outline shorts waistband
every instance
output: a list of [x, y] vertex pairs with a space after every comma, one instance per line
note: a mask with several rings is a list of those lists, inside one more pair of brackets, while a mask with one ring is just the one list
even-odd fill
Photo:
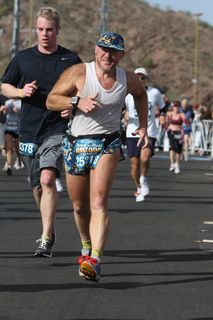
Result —
[[120, 133], [121, 132], [117, 131], [111, 134], [98, 134], [84, 135], [80, 135], [76, 137], [71, 135], [68, 135], [68, 136], [71, 140], [76, 139], [104, 139], [110, 138], [111, 139], [115, 139], [119, 137], [120, 137]]

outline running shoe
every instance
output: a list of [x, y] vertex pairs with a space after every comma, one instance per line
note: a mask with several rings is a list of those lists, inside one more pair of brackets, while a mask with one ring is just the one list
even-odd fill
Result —
[[180, 172], [180, 167], [178, 163], [175, 163], [175, 169], [174, 170], [175, 174], [179, 174]]
[[[51, 240], [53, 244], [52, 244], [53, 246], [56, 240], [56, 235], [55, 231], [53, 231]], [[42, 240], [42, 235], [40, 238], [35, 241], [37, 242], [35, 243], [40, 244]]]
[[136, 191], [132, 194], [136, 197], [140, 195], [140, 186], [139, 188], [138, 186], [137, 191]]
[[8, 170], [8, 166], [6, 161], [2, 170], [6, 172]]
[[91, 257], [88, 255], [80, 255], [77, 259], [77, 261], [79, 265], [79, 276], [81, 277], [85, 277], [85, 274], [81, 272], [80, 267], [81, 264], [85, 261], [89, 259]]
[[63, 192], [64, 190], [60, 179], [58, 178], [57, 177], [55, 181], [57, 192]]
[[136, 196], [140, 195], [140, 192], [137, 191], [133, 193], [134, 197], [138, 197]]
[[89, 258], [83, 261], [80, 265], [80, 271], [83, 275], [84, 274], [86, 280], [97, 281], [99, 280], [100, 276], [101, 269], [100, 264], [97, 260], [91, 257], [89, 257]]
[[141, 183], [141, 193], [144, 197], [148, 195], [149, 193], [149, 185], [147, 181], [145, 181]]
[[16, 160], [13, 167], [15, 168], [13, 169], [19, 170], [24, 168], [24, 164], [22, 162], [19, 164], [18, 160]]
[[144, 195], [141, 193], [139, 193], [136, 197], [136, 202], [141, 202], [145, 200]]
[[39, 245], [34, 254], [34, 256], [45, 257], [52, 257], [52, 249], [55, 239], [51, 239], [46, 236], [44, 236], [37, 240], [37, 243], [39, 243]]
[[175, 167], [173, 163], [170, 165], [169, 171], [171, 172], [174, 171]]

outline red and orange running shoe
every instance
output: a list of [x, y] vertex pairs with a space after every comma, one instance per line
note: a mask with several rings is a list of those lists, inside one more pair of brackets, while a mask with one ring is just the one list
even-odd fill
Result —
[[[89, 259], [91, 257], [88, 255], [80, 255], [77, 259], [78, 264], [80, 265], [85, 261]], [[81, 277], [85, 277], [85, 276], [81, 271], [79, 266], [79, 276]]]
[[90, 258], [84, 260], [80, 265], [80, 272], [85, 275], [85, 279], [93, 281], [99, 281], [100, 277], [101, 270], [100, 263], [95, 259], [91, 257], [88, 257]]

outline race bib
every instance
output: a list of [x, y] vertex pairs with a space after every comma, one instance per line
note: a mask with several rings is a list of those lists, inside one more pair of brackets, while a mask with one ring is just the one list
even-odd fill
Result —
[[103, 139], [90, 139], [77, 139], [71, 143], [67, 140], [64, 140], [63, 146], [64, 148], [64, 155], [65, 165], [66, 171], [72, 174], [83, 174], [89, 172], [90, 169], [94, 169], [96, 167], [97, 163], [104, 151], [104, 143]]
[[19, 150], [20, 154], [24, 155], [25, 156], [33, 157], [36, 152], [38, 149], [38, 145], [34, 143], [26, 143], [20, 142], [19, 145]]

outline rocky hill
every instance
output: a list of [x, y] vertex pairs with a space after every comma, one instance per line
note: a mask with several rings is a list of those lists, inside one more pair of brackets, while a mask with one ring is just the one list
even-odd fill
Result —
[[[108, 13], [107, 30], [120, 33], [124, 36], [126, 44], [126, 54], [121, 65], [130, 71], [141, 65], [148, 69], [150, 76], [150, 81], [171, 99], [179, 99], [186, 96], [192, 99], [193, 91], [192, 81], [193, 77], [195, 48], [195, 18], [188, 13], [171, 11], [162, 11], [158, 8], [150, 7], [145, 1], [133, 0], [108, 0]], [[100, 32], [100, 14], [101, 0], [66, 0], [50, 1], [46, 0], [26, 1], [19, 0], [21, 4], [20, 25], [20, 42], [19, 49], [27, 47], [31, 38], [29, 34], [30, 18], [30, 3], [33, 4], [33, 16], [40, 6], [48, 5], [55, 6], [61, 14], [61, 20], [60, 43], [78, 53], [85, 62], [93, 59], [94, 44]], [[199, 62], [198, 103], [206, 104], [213, 107], [213, 27], [199, 20]], [[13, 19], [13, 0], [0, 0], [0, 30], [1, 42], [0, 53], [1, 57], [0, 66], [1, 74], [10, 58], [11, 52], [12, 27]]]

